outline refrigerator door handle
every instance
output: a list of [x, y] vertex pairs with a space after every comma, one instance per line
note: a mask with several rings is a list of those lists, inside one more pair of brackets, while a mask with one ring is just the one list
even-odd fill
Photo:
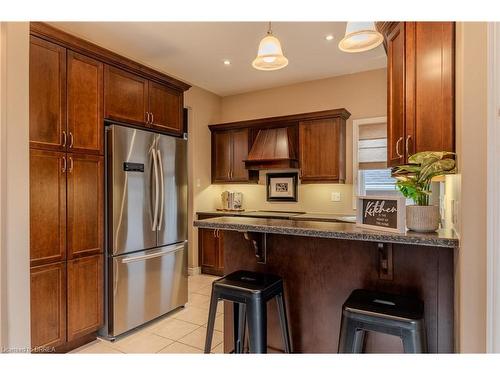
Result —
[[140, 261], [156, 258], [166, 255], [166, 254], [175, 253], [184, 249], [185, 247], [185, 242], [182, 242], [184, 243], [178, 245], [173, 248], [171, 248], [151, 254], [137, 256], [127, 257], [122, 259], [121, 262], [125, 264]]
[[157, 219], [158, 212], [159, 190], [158, 172], [158, 168], [155, 149], [153, 147], [152, 152], [153, 158], [153, 162], [155, 181], [155, 197], [153, 222], [152, 227], [152, 231], [156, 231], [157, 227], [157, 223], [158, 217]]
[[165, 194], [164, 189], [164, 175], [162, 162], [160, 150], [157, 150], [157, 155], [159, 167], [160, 177], [160, 192], [161, 196], [160, 207], [160, 211], [158, 221], [158, 230], [161, 230], [163, 216], [164, 206], [164, 198]]

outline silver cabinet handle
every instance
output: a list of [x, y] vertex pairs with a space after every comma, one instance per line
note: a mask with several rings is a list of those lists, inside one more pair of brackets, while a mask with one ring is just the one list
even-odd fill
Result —
[[72, 157], [69, 157], [69, 160], [70, 164], [68, 172], [69, 170], [70, 174], [73, 170], [73, 161]]
[[406, 152], [408, 156], [410, 155], [409, 146], [409, 142], [411, 138], [411, 135], [409, 135], [406, 137], [405, 146]]
[[62, 147], [66, 147], [67, 141], [67, 136], [66, 131], [62, 131], [63, 142], [62, 143]]
[[149, 112], [145, 112], [145, 123], [148, 124], [149, 122]]
[[162, 163], [160, 150], [157, 150], [157, 156], [159, 168], [160, 176], [160, 194], [161, 198], [160, 203], [160, 210], [158, 222], [158, 230], [160, 230], [162, 225], [163, 212], [164, 206], [164, 178], [163, 167]]
[[158, 202], [159, 200], [159, 189], [158, 172], [158, 168], [155, 149], [153, 147], [152, 151], [153, 159], [154, 172], [155, 180], [155, 196], [154, 213], [153, 220], [152, 231], [156, 231], [157, 227]]
[[217, 238], [217, 229], [215, 229], [214, 228], [213, 233], [214, 238]]
[[62, 159], [63, 166], [62, 167], [62, 173], [65, 173], [66, 171], [67, 165], [67, 161], [65, 156], [63, 156]]
[[69, 148], [72, 148], [73, 146], [74, 141], [72, 132], [69, 132], [69, 136], [70, 140]]
[[151, 124], [154, 124], [154, 115], [155, 114], [151, 113]]
[[185, 242], [179, 245], [178, 245], [173, 248], [171, 248], [153, 253], [154, 254], [149, 254], [137, 256], [135, 256], [123, 258], [121, 262], [125, 264], [139, 261], [157, 258], [165, 255], [177, 252], [183, 250], [185, 246]]
[[399, 151], [399, 145], [402, 140], [403, 142], [403, 137], [400, 137], [396, 143], [396, 153], [398, 157], [403, 157], [403, 156]]

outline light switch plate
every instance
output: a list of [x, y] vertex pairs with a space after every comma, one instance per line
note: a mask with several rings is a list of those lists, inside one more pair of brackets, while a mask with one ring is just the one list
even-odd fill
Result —
[[336, 202], [342, 201], [341, 200], [341, 193], [339, 192], [332, 192], [331, 195], [331, 201]]

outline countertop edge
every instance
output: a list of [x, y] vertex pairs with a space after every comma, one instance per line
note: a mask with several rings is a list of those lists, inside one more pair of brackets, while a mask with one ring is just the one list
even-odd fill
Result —
[[437, 238], [428, 237], [424, 238], [412, 237], [407, 237], [392, 233], [372, 232], [361, 233], [333, 230], [323, 230], [311, 228], [302, 228], [282, 226], [236, 223], [221, 223], [206, 221], [210, 219], [204, 219], [200, 220], [196, 220], [192, 223], [195, 227], [207, 229], [218, 229], [243, 232], [252, 232], [276, 234], [291, 235], [310, 237], [327, 238], [390, 243], [449, 248], [459, 248], [459, 243], [458, 239]]

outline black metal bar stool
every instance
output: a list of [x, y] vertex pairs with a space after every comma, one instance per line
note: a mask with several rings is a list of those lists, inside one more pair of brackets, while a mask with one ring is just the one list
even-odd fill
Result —
[[275, 275], [240, 270], [213, 281], [205, 347], [205, 353], [210, 353], [218, 300], [233, 301], [234, 317], [234, 353], [243, 353], [243, 345], [245, 334], [245, 322], [248, 323], [249, 348], [251, 353], [267, 353], [267, 308], [266, 304], [271, 298], [276, 298], [282, 337], [286, 353], [291, 353], [291, 345], [286, 314], [286, 310], [283, 297], [284, 291], [282, 278]]
[[391, 335], [399, 336], [402, 340], [405, 353], [427, 353], [427, 347], [426, 334], [424, 320], [424, 303], [414, 298], [403, 296], [358, 289], [353, 291], [343, 306], [338, 353], [362, 353], [364, 341], [366, 331], [371, 331], [385, 333]]

